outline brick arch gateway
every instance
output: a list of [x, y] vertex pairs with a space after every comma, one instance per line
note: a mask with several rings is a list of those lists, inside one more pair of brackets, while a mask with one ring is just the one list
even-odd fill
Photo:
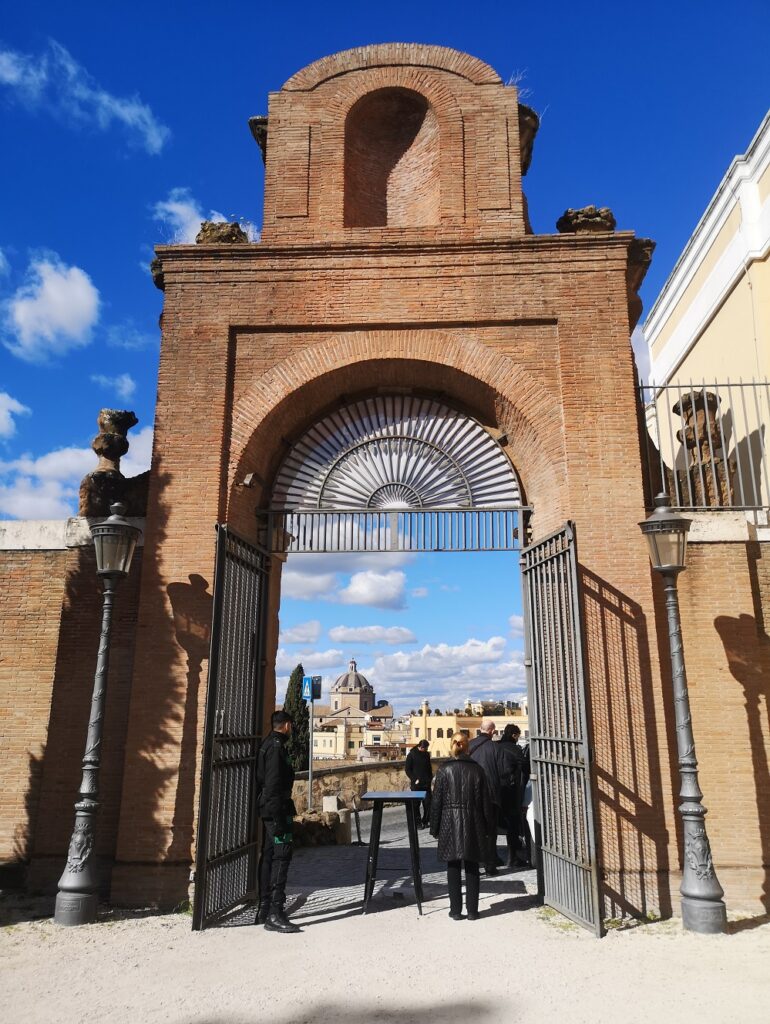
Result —
[[[678, 863], [666, 701], [658, 664], [652, 579], [637, 524], [645, 516], [635, 372], [629, 338], [639, 314], [636, 290], [645, 270], [634, 233], [607, 229], [538, 235], [530, 230], [522, 184], [531, 156], [535, 117], [486, 64], [453, 50], [413, 44], [390, 44], [346, 51], [313, 64], [270, 95], [268, 114], [254, 126], [266, 149], [264, 229], [259, 243], [232, 240], [238, 233], [205, 236], [200, 245], [158, 246], [154, 277], [164, 293], [157, 410], [117, 839], [111, 877], [113, 901], [174, 905], [186, 897], [200, 837], [198, 813], [208, 743], [211, 752], [218, 708], [209, 707], [209, 740], [204, 739], [209, 658], [191, 652], [190, 630], [209, 640], [218, 522], [248, 545], [238, 557], [280, 561], [276, 538], [287, 524], [266, 519], [276, 478], [287, 454], [312, 425], [351, 403], [386, 394], [424, 396], [472, 418], [516, 468], [533, 543], [545, 542], [569, 520], [563, 552], [579, 588], [586, 691], [593, 732], [591, 777], [597, 844], [591, 871], [600, 902], [592, 917], [671, 912], [669, 867]], [[350, 109], [369, 93], [395, 89], [422, 93], [436, 112], [439, 151], [431, 166], [440, 200], [425, 224], [360, 213], [367, 191], [358, 189], [355, 222], [345, 221], [345, 124]], [[267, 573], [257, 564], [268, 614], [261, 641], [263, 711], [272, 705], [280, 571]], [[398, 197], [405, 195], [410, 165], [423, 168], [405, 133], [394, 158]], [[366, 123], [358, 119], [352, 160], [365, 144]], [[178, 614], [180, 588], [186, 588], [185, 617]], [[373, 104], [381, 121], [391, 108]]]

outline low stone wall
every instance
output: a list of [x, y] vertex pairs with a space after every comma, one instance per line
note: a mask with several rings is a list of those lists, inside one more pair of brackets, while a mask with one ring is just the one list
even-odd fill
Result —
[[[366, 791], [401, 791], [409, 787], [409, 782], [405, 773], [405, 760], [389, 762], [367, 762], [350, 765], [342, 764], [334, 768], [314, 769], [313, 776], [313, 802], [315, 808], [321, 808], [323, 796], [338, 796], [344, 807], [353, 809], [355, 801], [359, 801]], [[293, 798], [299, 814], [307, 809], [308, 772], [302, 772], [297, 774], [293, 792]], [[434, 771], [443, 761], [436, 759], [434, 763]]]

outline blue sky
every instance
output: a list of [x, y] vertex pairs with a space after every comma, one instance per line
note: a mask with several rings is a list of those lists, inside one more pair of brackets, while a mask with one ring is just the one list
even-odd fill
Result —
[[[331, 52], [373, 42], [400, 40], [449, 45], [486, 59], [506, 79], [519, 78], [525, 100], [543, 115], [532, 166], [525, 183], [534, 230], [549, 233], [566, 206], [609, 205], [621, 227], [655, 238], [659, 246], [642, 294], [648, 309], [734, 154], [745, 149], [768, 106], [770, 7], [765, 0], [748, 0], [734, 9], [712, 0], [628, 4], [594, 2], [510, 3], [251, 3], [227, 1], [181, 5], [30, 2], [5, 6], [0, 35], [0, 517], [54, 518], [74, 512], [78, 481], [96, 462], [88, 447], [100, 406], [133, 407], [140, 420], [124, 470], [129, 475], [147, 468], [150, 449], [162, 299], [146, 272], [154, 243], [193, 238], [199, 218], [213, 213], [242, 220], [256, 233], [262, 218], [263, 168], [246, 119], [267, 110], [267, 95], [308, 62]], [[452, 693], [461, 699], [473, 681], [482, 696], [494, 682], [480, 675], [496, 662], [471, 661], [466, 644], [504, 637], [506, 644], [495, 664], [507, 666], [516, 650], [508, 619], [517, 612], [516, 584], [491, 596], [489, 581], [508, 580], [508, 571], [477, 559], [464, 571], [463, 592], [439, 589], [455, 579], [454, 556], [392, 568], [405, 577], [380, 584], [386, 597], [400, 587], [407, 610], [341, 602], [350, 572], [314, 603], [286, 597], [282, 613], [284, 628], [317, 621], [322, 625], [311, 655], [337, 649], [377, 672], [408, 701], [422, 691], [407, 688], [407, 676], [432, 664], [461, 665]], [[411, 628], [416, 640], [408, 644], [334, 643], [328, 629], [353, 623]], [[398, 653], [418, 655], [428, 646], [422, 660], [377, 662]], [[421, 586], [430, 587], [431, 601], [410, 595]], [[486, 609], [481, 620], [467, 613], [479, 603]], [[453, 649], [443, 659], [431, 649], [443, 644]], [[308, 646], [287, 645], [288, 656]]]

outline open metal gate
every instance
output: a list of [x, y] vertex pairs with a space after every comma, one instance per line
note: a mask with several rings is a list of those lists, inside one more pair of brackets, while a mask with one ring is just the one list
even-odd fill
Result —
[[594, 812], [590, 770], [591, 758], [586, 705], [582, 622], [574, 524], [568, 522], [562, 529], [522, 551], [521, 561], [524, 587], [530, 727], [530, 743], [540, 894], [546, 903], [600, 936], [603, 932], [599, 893]]
[[225, 525], [217, 525], [217, 539], [211, 641], [196, 852], [193, 928], [198, 930], [209, 926], [235, 907], [256, 897], [258, 846], [255, 763], [259, 746], [262, 717], [264, 665], [264, 627], [270, 559], [268, 553], [243, 540]]

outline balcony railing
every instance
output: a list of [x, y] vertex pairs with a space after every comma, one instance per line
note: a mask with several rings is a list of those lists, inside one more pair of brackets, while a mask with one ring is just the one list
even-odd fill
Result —
[[667, 491], [675, 507], [687, 510], [754, 510], [770, 508], [770, 481], [765, 433], [770, 420], [770, 382], [723, 383], [678, 383], [657, 387], [641, 387], [640, 394], [643, 418], [642, 443], [648, 505], [656, 493]]

